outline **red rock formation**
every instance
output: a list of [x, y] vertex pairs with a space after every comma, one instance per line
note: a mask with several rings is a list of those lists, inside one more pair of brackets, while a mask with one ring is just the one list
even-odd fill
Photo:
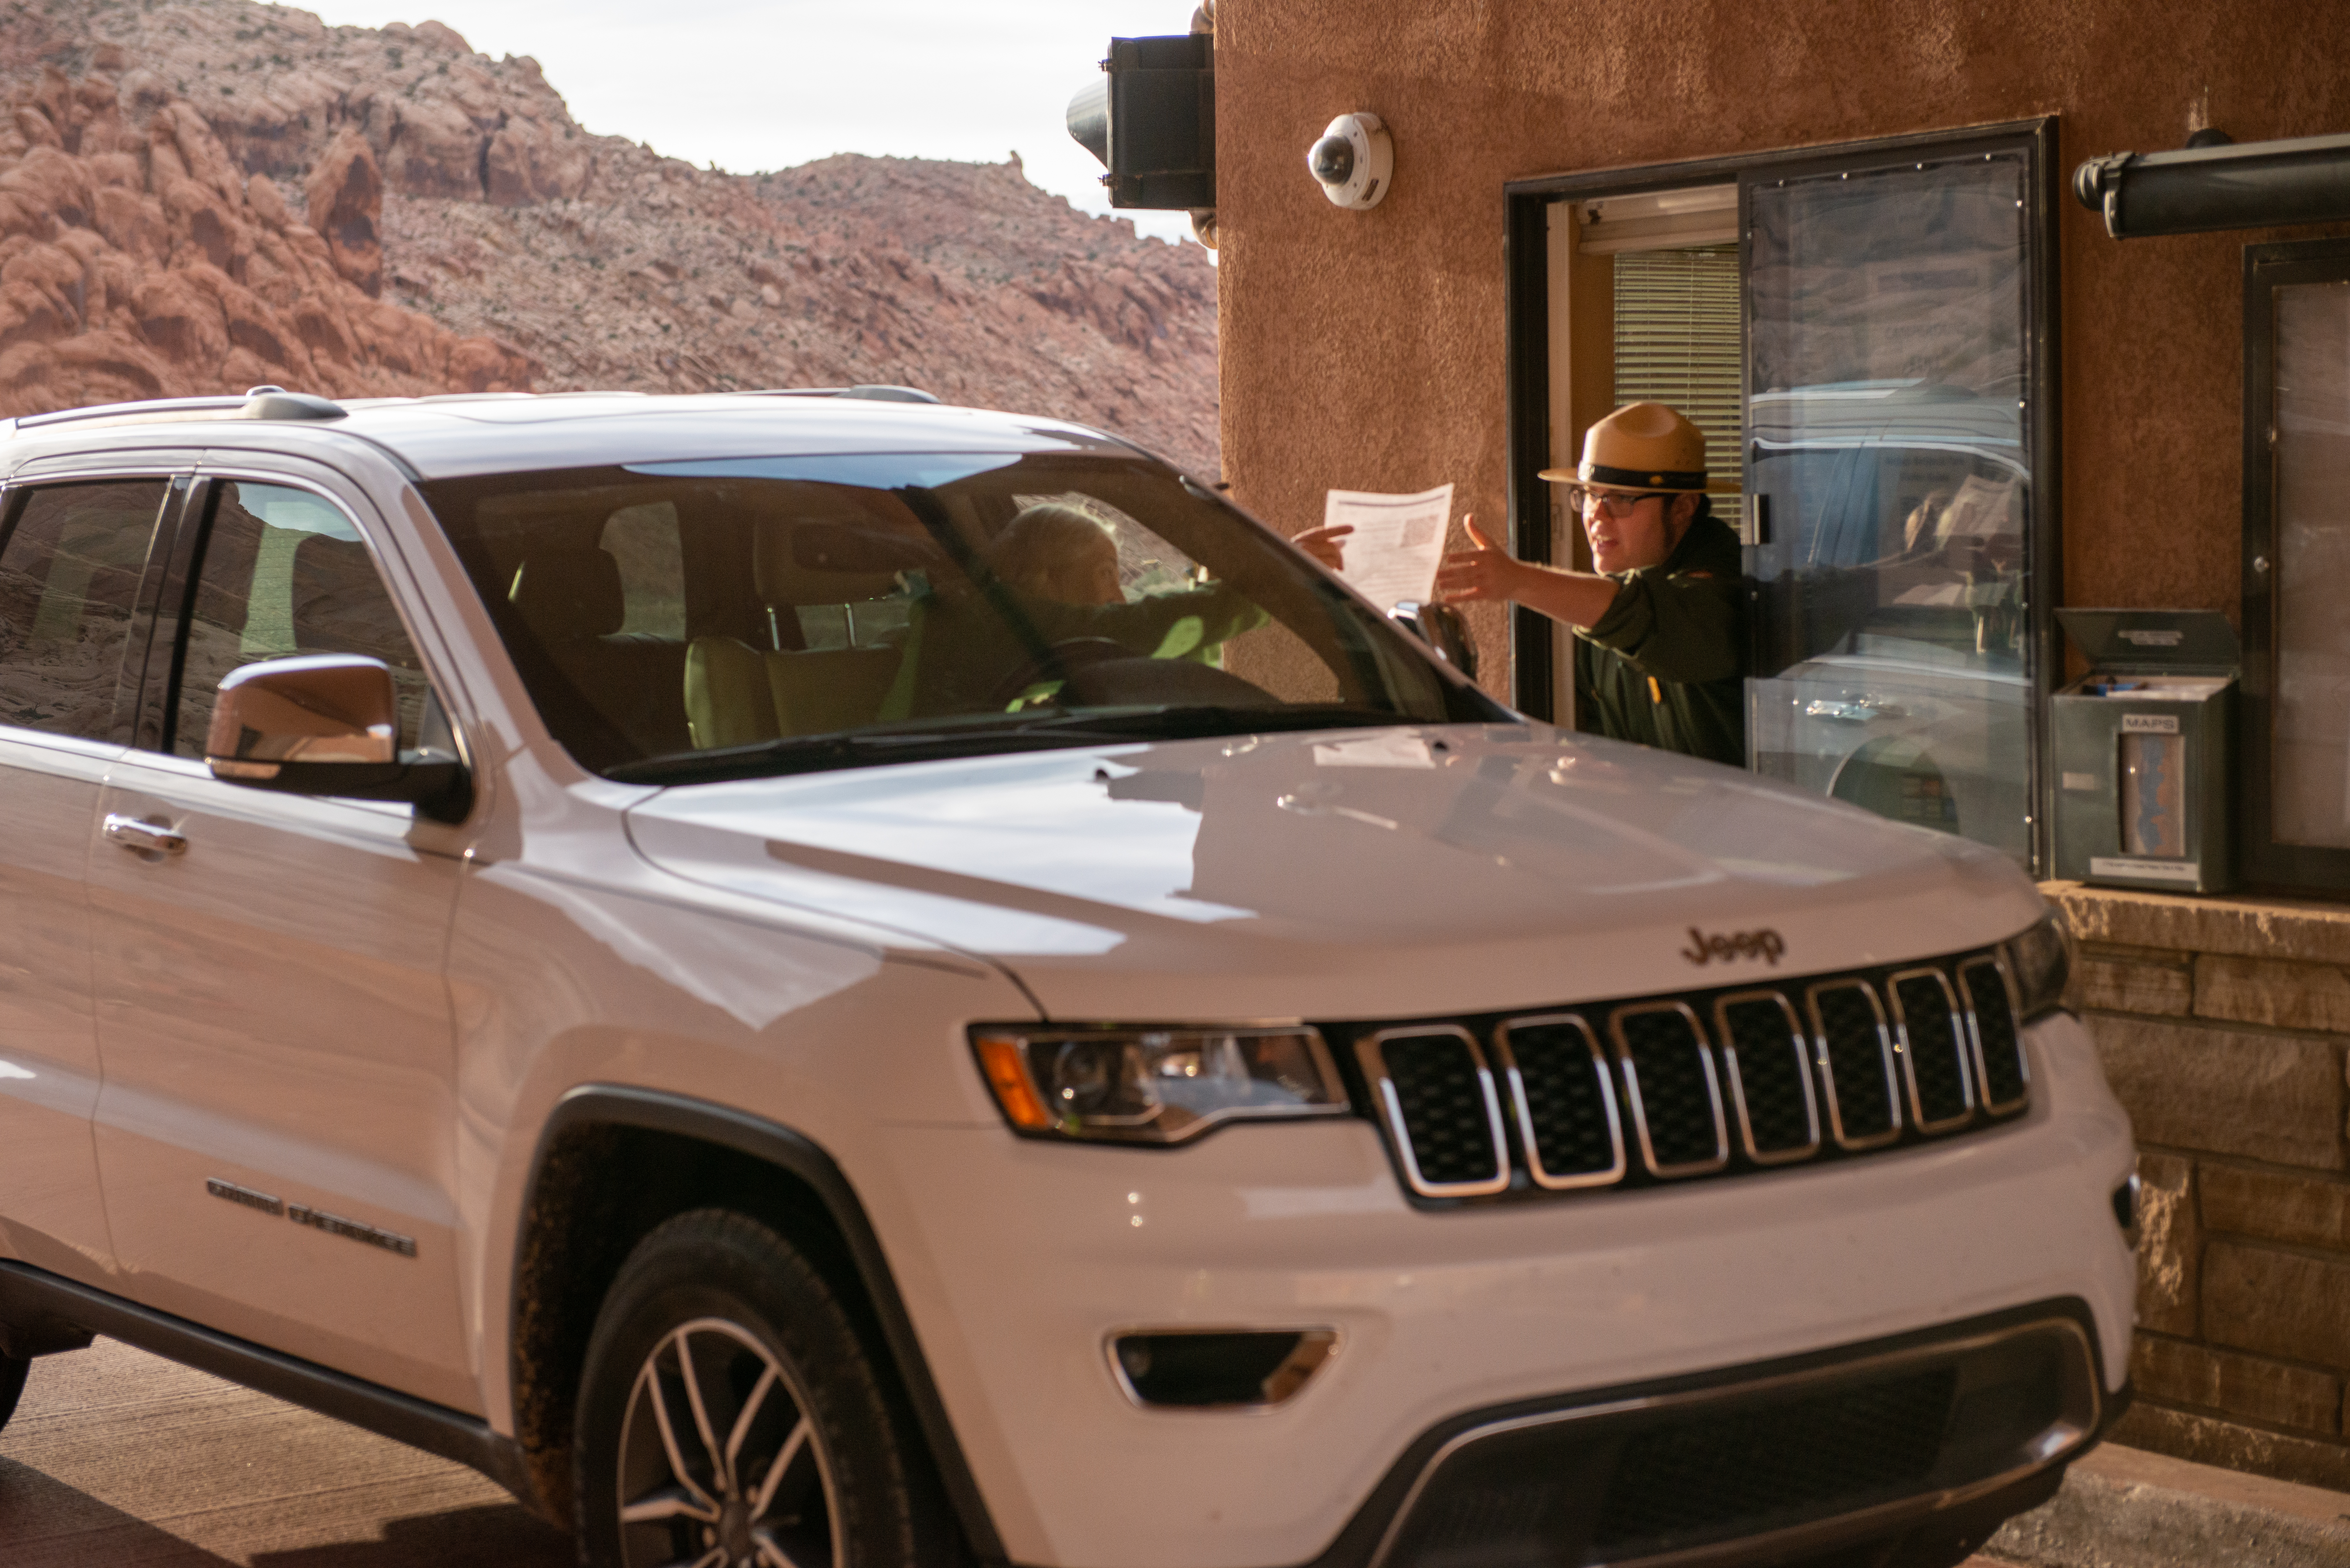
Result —
[[[366, 139], [354, 129], [345, 128], [328, 147], [311, 171], [306, 183], [308, 225], [325, 239], [338, 273], [371, 297], [380, 296], [383, 280], [383, 258], [380, 234], [383, 192], [382, 177]], [[265, 175], [254, 175], [253, 185], [274, 187]]]
[[[306, 12], [234, 0], [50, 0], [50, 10], [0, 12], [0, 85], [18, 84], [0, 113], [0, 169], [66, 140], [80, 82], [119, 75], [107, 113], [124, 129], [165, 125], [177, 150], [200, 117], [210, 154], [168, 153], [157, 184], [145, 163], [118, 180], [89, 179], [88, 223], [113, 252], [181, 273], [159, 331], [253, 354], [220, 304], [213, 337], [192, 325], [188, 292], [218, 305], [192, 268], [207, 266], [274, 312], [283, 351], [308, 353], [314, 375], [284, 369], [311, 390], [390, 390], [373, 376], [510, 383], [527, 358], [536, 388], [671, 390], [888, 381], [922, 385], [951, 400], [1059, 415], [1118, 431], [1208, 473], [1216, 472], [1215, 275], [1202, 251], [1139, 239], [1128, 223], [1087, 216], [1028, 183], [1016, 162], [995, 166], [846, 156], [762, 177], [719, 174], [578, 127], [532, 59], [488, 59], [443, 24], [330, 29]], [[338, 292], [301, 307], [252, 280], [256, 261], [284, 282], [329, 278]], [[402, 306], [446, 329], [432, 348], [392, 332]], [[8, 226], [14, 170], [0, 173], [0, 234]], [[294, 249], [312, 269], [296, 275], [276, 255]], [[0, 260], [0, 318], [11, 296]]]
[[[0, 412], [18, 414], [83, 403], [238, 389], [266, 381], [349, 394], [515, 389], [527, 384], [535, 367], [515, 349], [485, 341], [473, 343], [415, 314], [372, 299], [337, 269], [344, 252], [291, 216], [276, 186], [237, 170], [202, 116], [186, 101], [142, 82], [96, 72], [73, 79], [52, 66], [0, 108]], [[380, 188], [353, 177], [328, 202], [338, 221], [372, 238]], [[356, 156], [372, 172], [363, 140]]]

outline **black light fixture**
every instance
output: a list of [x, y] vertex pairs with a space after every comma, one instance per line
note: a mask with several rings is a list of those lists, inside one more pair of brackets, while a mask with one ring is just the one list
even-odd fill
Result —
[[2087, 160], [2074, 171], [2074, 191], [2083, 205], [2102, 213], [2109, 234], [2118, 238], [2350, 221], [2350, 134], [2233, 144], [2220, 131], [2199, 131], [2185, 150], [2147, 154], [2121, 152]]
[[1079, 91], [1068, 104], [1066, 121], [1071, 136], [1103, 163], [1108, 172], [1102, 178], [1114, 209], [1199, 211], [1215, 206], [1215, 112], [1213, 38], [1208, 31], [1183, 35], [1113, 39], [1102, 66], [1105, 78]]

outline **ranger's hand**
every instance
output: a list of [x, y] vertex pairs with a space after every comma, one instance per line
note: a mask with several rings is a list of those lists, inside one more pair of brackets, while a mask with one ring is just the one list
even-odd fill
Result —
[[1472, 602], [1511, 600], [1524, 582], [1530, 569], [1485, 535], [1475, 524], [1473, 514], [1463, 514], [1463, 525], [1474, 548], [1448, 555], [1440, 566], [1436, 582], [1437, 597], [1444, 602]]
[[1343, 570], [1343, 539], [1356, 531], [1352, 524], [1340, 524], [1312, 529], [1293, 536], [1292, 543], [1321, 565], [1334, 571]]

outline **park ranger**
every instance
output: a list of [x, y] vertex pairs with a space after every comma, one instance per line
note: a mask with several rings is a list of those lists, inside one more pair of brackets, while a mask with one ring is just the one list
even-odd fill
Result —
[[1516, 560], [1465, 518], [1473, 548], [1448, 556], [1439, 571], [1438, 595], [1448, 601], [1510, 601], [1527, 606], [1574, 628], [1576, 701], [1602, 734], [1736, 765], [1744, 764], [1742, 586], [1739, 540], [1731, 527], [1711, 514], [1701, 431], [1679, 412], [1658, 402], [1637, 402], [1620, 408], [1590, 428], [1577, 469], [1544, 471], [1541, 478], [1563, 483], [1568, 508], [1583, 522], [1596, 572], [1585, 573]]

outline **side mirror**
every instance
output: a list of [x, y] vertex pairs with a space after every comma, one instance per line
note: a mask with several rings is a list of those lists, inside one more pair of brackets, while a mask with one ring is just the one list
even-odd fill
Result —
[[234, 670], [221, 681], [206, 740], [206, 761], [213, 777], [250, 787], [285, 793], [411, 802], [424, 815], [444, 822], [461, 820], [471, 803], [470, 779], [452, 748], [398, 752], [399, 697], [390, 670], [380, 659], [331, 653], [265, 660]]
[[1458, 611], [1449, 605], [1434, 601], [1424, 602], [1406, 600], [1398, 602], [1389, 611], [1389, 618], [1415, 634], [1439, 656], [1473, 681], [1478, 670], [1478, 649]]

